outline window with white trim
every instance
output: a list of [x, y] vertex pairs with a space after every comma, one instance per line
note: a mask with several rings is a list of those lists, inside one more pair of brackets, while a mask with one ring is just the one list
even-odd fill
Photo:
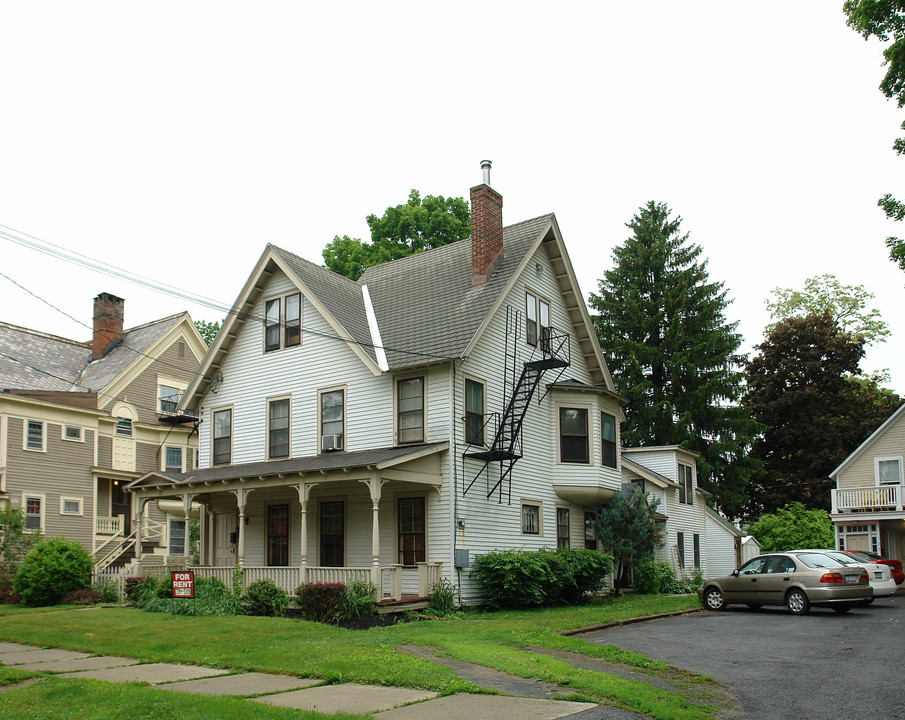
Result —
[[295, 293], [265, 301], [265, 321], [264, 346], [265, 352], [273, 351], [278, 349], [301, 345], [301, 293]]
[[601, 412], [601, 464], [606, 467], [617, 468], [617, 463], [616, 419], [615, 416], [605, 412]]
[[559, 407], [560, 461], [564, 463], [575, 463], [586, 464], [590, 463], [588, 436], [588, 410], [584, 408]]
[[179, 389], [171, 386], [161, 384], [158, 389], [159, 397], [159, 409], [161, 413], [174, 414], [176, 411], [179, 399], [180, 393]]
[[679, 502], [683, 504], [693, 505], [693, 470], [691, 466], [680, 463], [678, 464]]
[[183, 555], [185, 551], [186, 529], [185, 520], [169, 519], [169, 534], [168, 553], [171, 555]]
[[677, 545], [678, 563], [680, 568], [685, 568], [685, 543], [684, 532], [677, 532]]
[[542, 348], [545, 352], [549, 352], [550, 316], [550, 304], [532, 292], [526, 291], [526, 341], [529, 345], [537, 346], [540, 339]]
[[338, 389], [320, 392], [320, 451], [325, 452], [345, 449], [345, 437], [344, 390]]
[[465, 442], [471, 445], [485, 446], [484, 434], [485, 392], [485, 387], [483, 383], [466, 377], [465, 382], [465, 399], [464, 403], [465, 415]]
[[60, 514], [67, 515], [83, 515], [82, 505], [84, 500], [80, 497], [69, 497], [61, 496], [60, 501]]
[[165, 466], [164, 468], [166, 472], [174, 472], [178, 473], [183, 472], [183, 452], [181, 447], [165, 446]]
[[25, 530], [32, 531], [42, 531], [44, 523], [44, 514], [43, 510], [44, 504], [44, 497], [41, 495], [25, 495], [23, 498], [23, 505], [25, 516]]
[[41, 451], [45, 451], [44, 440], [44, 423], [41, 421], [28, 420], [26, 423], [25, 441], [24, 446], [26, 450]]
[[425, 437], [424, 426], [424, 377], [397, 379], [397, 444], [403, 444], [423, 442]]
[[268, 459], [283, 458], [288, 458], [290, 454], [290, 398], [280, 398], [268, 401], [267, 420], [267, 455]]
[[570, 513], [568, 508], [557, 507], [557, 548], [570, 548]]
[[62, 432], [62, 439], [67, 441], [76, 442], [83, 442], [83, 431], [80, 426], [68, 425], [64, 425]]
[[523, 534], [540, 535], [541, 531], [541, 506], [537, 504], [522, 503], [521, 508], [521, 521]]
[[212, 434], [213, 442], [212, 464], [216, 465], [229, 464], [231, 460], [232, 415], [232, 409], [212, 411], [213, 423], [213, 430]]
[[875, 458], [875, 475], [877, 485], [894, 485], [903, 484], [903, 465], [901, 456], [890, 456], [888, 457], [879, 457]]

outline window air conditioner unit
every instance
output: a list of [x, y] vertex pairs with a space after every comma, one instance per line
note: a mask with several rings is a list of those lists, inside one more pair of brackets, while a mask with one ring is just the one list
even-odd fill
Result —
[[322, 452], [338, 451], [343, 450], [343, 434], [337, 434], [335, 435], [326, 435], [322, 436]]

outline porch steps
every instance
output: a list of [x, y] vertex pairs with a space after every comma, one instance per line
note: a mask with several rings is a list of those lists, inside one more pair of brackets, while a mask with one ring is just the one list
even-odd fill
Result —
[[411, 611], [423, 609], [427, 607], [429, 603], [429, 598], [412, 595], [403, 595], [401, 600], [386, 599], [377, 601], [376, 606], [377, 612], [381, 615]]

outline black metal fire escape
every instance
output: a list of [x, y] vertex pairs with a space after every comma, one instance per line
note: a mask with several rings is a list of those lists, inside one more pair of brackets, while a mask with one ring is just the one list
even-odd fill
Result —
[[[528, 345], [522, 335], [522, 314], [511, 307], [507, 307], [506, 321], [504, 383], [504, 409], [502, 413], [491, 413], [485, 416], [482, 427], [469, 426], [466, 418], [466, 439], [469, 443], [462, 455], [464, 468], [464, 458], [471, 458], [484, 463], [464, 487], [463, 495], [467, 493], [483, 474], [486, 479], [486, 495], [488, 499], [498, 490], [498, 502], [502, 503], [505, 488], [507, 505], [511, 499], [511, 484], [513, 467], [522, 456], [522, 428], [525, 416], [542, 378], [549, 370], [558, 370], [554, 383], [570, 364], [570, 337], [568, 333], [558, 332], [552, 327], [540, 327], [536, 345]], [[492, 478], [489, 465], [499, 462], [499, 478]], [[492, 436], [492, 441], [485, 446], [482, 439]], [[531, 348], [526, 359], [522, 351]], [[545, 390], [538, 399], [539, 403], [546, 394]]]

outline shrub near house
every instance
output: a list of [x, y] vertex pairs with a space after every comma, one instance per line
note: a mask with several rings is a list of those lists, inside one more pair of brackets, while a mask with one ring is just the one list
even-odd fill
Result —
[[13, 580], [13, 590], [20, 595], [24, 604], [31, 606], [44, 606], [59, 603], [68, 592], [89, 588], [93, 563], [88, 553], [80, 543], [66, 540], [60, 537], [51, 537], [40, 541], [25, 557]]

